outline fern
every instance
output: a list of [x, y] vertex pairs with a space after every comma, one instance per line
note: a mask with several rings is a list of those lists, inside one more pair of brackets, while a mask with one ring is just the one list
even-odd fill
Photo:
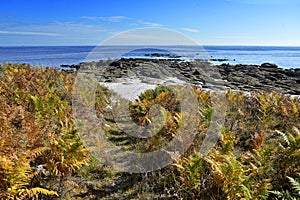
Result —
[[28, 159], [32, 161], [33, 160], [39, 156], [41, 156], [44, 151], [49, 150], [49, 148], [47, 147], [40, 147], [36, 148], [32, 150], [26, 152], [25, 155]]
[[15, 155], [15, 160], [11, 160], [4, 157], [0, 157], [0, 175], [4, 176], [4, 180], [1, 180], [3, 185], [1, 188], [0, 195], [8, 198], [9, 196], [18, 197], [22, 199], [33, 196], [37, 196], [38, 193], [48, 195], [59, 195], [53, 191], [40, 188], [28, 188], [32, 179], [38, 172], [34, 172], [30, 165], [30, 163], [36, 156], [40, 155], [47, 148], [37, 148], [33, 150], [28, 151], [21, 155]]
[[288, 190], [280, 192], [281, 191], [270, 191], [270, 193], [275, 195], [280, 198], [284, 200], [296, 200], [300, 199], [298, 198], [300, 194], [300, 182], [298, 182], [294, 179], [291, 177], [289, 177], [287, 176], [288, 179], [290, 184], [291, 184], [293, 189], [296, 194], [297, 192], [298, 197], [294, 196], [292, 196]]
[[38, 187], [34, 187], [36, 188], [33, 188], [27, 191], [27, 192], [29, 195], [30, 196], [36, 196], [34, 197], [38, 198], [38, 195], [41, 194], [49, 196], [53, 195], [58, 196], [57, 192], [48, 190], [43, 188]]
[[295, 193], [296, 191], [299, 196], [300, 194], [300, 182], [298, 182], [294, 179], [291, 177], [287, 176], [287, 178], [289, 179], [290, 185], [291, 183], [293, 190], [294, 188]]
[[290, 145], [290, 142], [288, 136], [282, 132], [277, 130], [274, 131], [281, 136], [283, 137], [281, 138], [283, 138], [285, 143], [288, 145]]
[[[75, 76], [66, 74], [54, 69], [49, 69], [36, 67], [32, 69], [29, 65], [11, 64], [0, 65], [1, 74], [0, 79], [0, 171], [0, 199], [10, 199], [29, 198], [29, 196], [46, 195], [56, 195], [61, 192], [62, 183], [57, 181], [60, 177], [54, 175], [65, 176], [70, 174], [85, 164], [88, 159], [89, 155], [86, 149], [84, 149], [76, 130], [72, 115], [71, 96], [71, 90]], [[44, 166], [43, 175], [40, 170], [35, 170], [38, 165]], [[60, 191], [55, 192], [51, 190]]]

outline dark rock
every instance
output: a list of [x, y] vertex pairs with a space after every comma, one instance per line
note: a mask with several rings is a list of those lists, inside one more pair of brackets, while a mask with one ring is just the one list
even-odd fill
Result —
[[230, 60], [225, 58], [219, 59], [217, 59], [213, 58], [215, 59], [210, 59], [210, 61], [214, 61], [221, 62], [228, 61]]
[[113, 62], [109, 64], [111, 65], [109, 66], [118, 67], [120, 66], [120, 62]]
[[[173, 73], [175, 77], [175, 73], [178, 79], [189, 82], [198, 86], [212, 89], [223, 86], [233, 89], [248, 91], [257, 90], [272, 90], [284, 93], [300, 95], [300, 69], [280, 69], [277, 65], [269, 63], [264, 63], [260, 65], [246, 65], [238, 64], [236, 65], [224, 64], [213, 66], [205, 60], [183, 61], [168, 59], [135, 59], [131, 58], [127, 59], [123, 58], [122, 59], [115, 61], [110, 60], [109, 62], [103, 61], [97, 62], [81, 63], [78, 65], [62, 65], [63, 70], [67, 70], [71, 69], [71, 73], [80, 68], [92, 73], [94, 68], [101, 69], [104, 66], [108, 66], [104, 72], [100, 70], [98, 76], [102, 76], [108, 82], [113, 82], [119, 78], [124, 77], [124, 78], [129, 77], [139, 70], [146, 66], [158, 65], [163, 69], [165, 68]], [[148, 67], [149, 72], [151, 75], [151, 68]]]
[[292, 69], [294, 68], [290, 69], [287, 71], [285, 71], [285, 75], [286, 74], [293, 77], [300, 77], [300, 70], [298, 69]]
[[200, 72], [196, 69], [195, 71], [194, 69], [193, 75], [200, 75]]
[[279, 67], [275, 64], [271, 63], [265, 63], [261, 64], [261, 67], [264, 68], [277, 68]]

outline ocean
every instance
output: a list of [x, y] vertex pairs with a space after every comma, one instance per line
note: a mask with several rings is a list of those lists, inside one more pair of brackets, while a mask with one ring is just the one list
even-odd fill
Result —
[[84, 61], [96, 61], [102, 59], [126, 57], [144, 58], [154, 53], [160, 53], [166, 55], [179, 55], [186, 59], [201, 58], [205, 55], [206, 58], [215, 59], [225, 59], [221, 62], [217, 61], [213, 61], [214, 64], [228, 63], [233, 64], [261, 64], [267, 62], [274, 63], [283, 68], [300, 68], [300, 47], [283, 47], [261, 46], [204, 46], [200, 47], [192, 46], [174, 46], [170, 47], [166, 46], [147, 47], [135, 46], [98, 46], [95, 50], [95, 46], [22, 46], [18, 47], [0, 47], [0, 63], [8, 62], [13, 63], [27, 63], [33, 65], [52, 67], [60, 67], [63, 63], [64, 65], [77, 64]]

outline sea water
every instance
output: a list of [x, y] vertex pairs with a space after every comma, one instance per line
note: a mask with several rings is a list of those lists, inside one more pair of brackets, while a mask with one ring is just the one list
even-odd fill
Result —
[[[8, 62], [11, 63], [27, 63], [33, 65], [52, 67], [60, 67], [60, 65], [66, 65], [77, 64], [84, 61], [97, 61], [103, 59], [113, 59], [122, 57], [141, 58], [148, 58], [153, 53], [158, 53], [164, 55], [170, 54], [171, 56], [178, 55], [185, 59], [188, 58], [193, 58], [201, 56], [203, 52], [207, 53], [206, 57], [217, 60], [220, 59], [225, 59], [221, 62], [213, 61], [214, 64], [228, 63], [233, 64], [261, 64], [267, 62], [276, 64], [283, 68], [300, 68], [300, 47], [251, 46], [205, 46], [201, 47], [197, 46], [158, 46], [154, 47], [130, 46], [102, 46], [95, 48], [95, 46], [22, 46], [18, 47], [0, 47], [0, 63]], [[98, 51], [95, 57], [90, 56], [91, 52], [95, 52]], [[165, 58], [163, 56], [159, 58]]]

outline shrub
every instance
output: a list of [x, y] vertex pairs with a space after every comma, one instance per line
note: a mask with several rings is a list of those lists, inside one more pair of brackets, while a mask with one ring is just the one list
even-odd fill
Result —
[[[72, 118], [71, 97], [71, 91], [74, 77], [54, 69], [41, 68], [37, 67], [33, 68], [27, 65], [11, 64], [0, 65], [1, 74], [0, 79], [0, 135], [1, 139], [0, 146], [0, 198], [27, 198], [31, 196], [48, 195], [60, 195], [63, 189], [63, 181], [65, 177], [86, 163], [89, 157], [87, 150], [83, 146], [78, 136], [75, 125]], [[52, 184], [51, 180], [57, 183], [57, 179], [61, 179], [60, 184]]]

